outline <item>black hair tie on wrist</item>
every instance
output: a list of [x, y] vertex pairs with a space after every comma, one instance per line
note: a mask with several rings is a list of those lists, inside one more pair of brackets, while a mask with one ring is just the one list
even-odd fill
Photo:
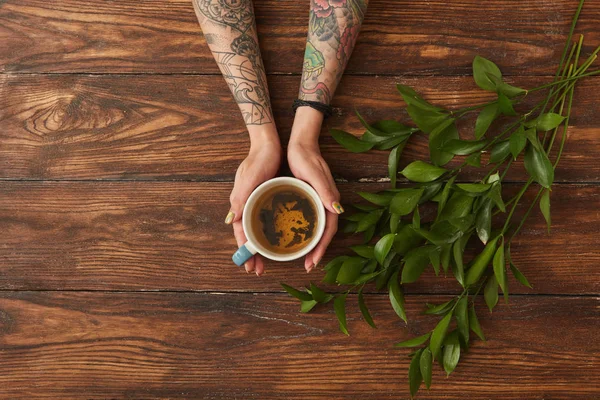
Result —
[[312, 108], [323, 113], [325, 119], [329, 117], [333, 114], [332, 106], [320, 102], [312, 101], [308, 101], [297, 99], [293, 103], [292, 108], [295, 115], [297, 108], [304, 106], [307, 106]]

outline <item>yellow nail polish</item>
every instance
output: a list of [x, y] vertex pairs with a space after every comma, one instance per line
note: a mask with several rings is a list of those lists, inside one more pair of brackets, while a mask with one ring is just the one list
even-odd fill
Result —
[[235, 212], [234, 214], [231, 210], [227, 215], [225, 221], [225, 223], [229, 225], [230, 224], [232, 223], [235, 216]]
[[333, 201], [332, 206], [338, 215], [344, 213], [344, 209], [339, 202], [334, 202]]

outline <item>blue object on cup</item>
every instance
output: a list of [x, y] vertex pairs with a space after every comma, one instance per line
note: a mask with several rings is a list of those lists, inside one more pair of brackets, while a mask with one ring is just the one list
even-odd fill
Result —
[[247, 242], [243, 245], [233, 254], [232, 259], [235, 264], [240, 267], [244, 265], [250, 258], [256, 254], [256, 249]]

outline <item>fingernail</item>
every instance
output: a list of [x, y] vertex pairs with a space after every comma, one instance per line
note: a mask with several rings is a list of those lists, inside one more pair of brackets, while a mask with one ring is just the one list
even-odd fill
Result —
[[332, 207], [333, 207], [337, 214], [340, 214], [344, 213], [344, 209], [338, 201], [332, 203]]
[[257, 272], [259, 271], [257, 271], [255, 272], [258, 277], [259, 277], [262, 275]]
[[228, 225], [232, 223], [235, 216], [235, 215], [236, 214], [231, 211], [230, 210], [226, 217], [225, 222]]

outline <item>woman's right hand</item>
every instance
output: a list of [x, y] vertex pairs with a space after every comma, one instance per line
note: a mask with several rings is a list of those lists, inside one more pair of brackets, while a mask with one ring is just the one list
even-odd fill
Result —
[[[225, 224], [232, 224], [238, 247], [242, 246], [247, 240], [242, 227], [242, 214], [246, 201], [255, 188], [264, 182], [275, 177], [280, 167], [282, 151], [278, 136], [272, 133], [261, 135], [251, 133], [251, 147], [248, 155], [242, 162], [238, 168], [235, 178], [235, 184], [230, 196], [230, 210], [225, 220]], [[263, 275], [264, 269], [264, 260], [261, 256], [257, 254], [246, 262], [244, 266], [248, 273], [255, 271], [257, 276]]]

